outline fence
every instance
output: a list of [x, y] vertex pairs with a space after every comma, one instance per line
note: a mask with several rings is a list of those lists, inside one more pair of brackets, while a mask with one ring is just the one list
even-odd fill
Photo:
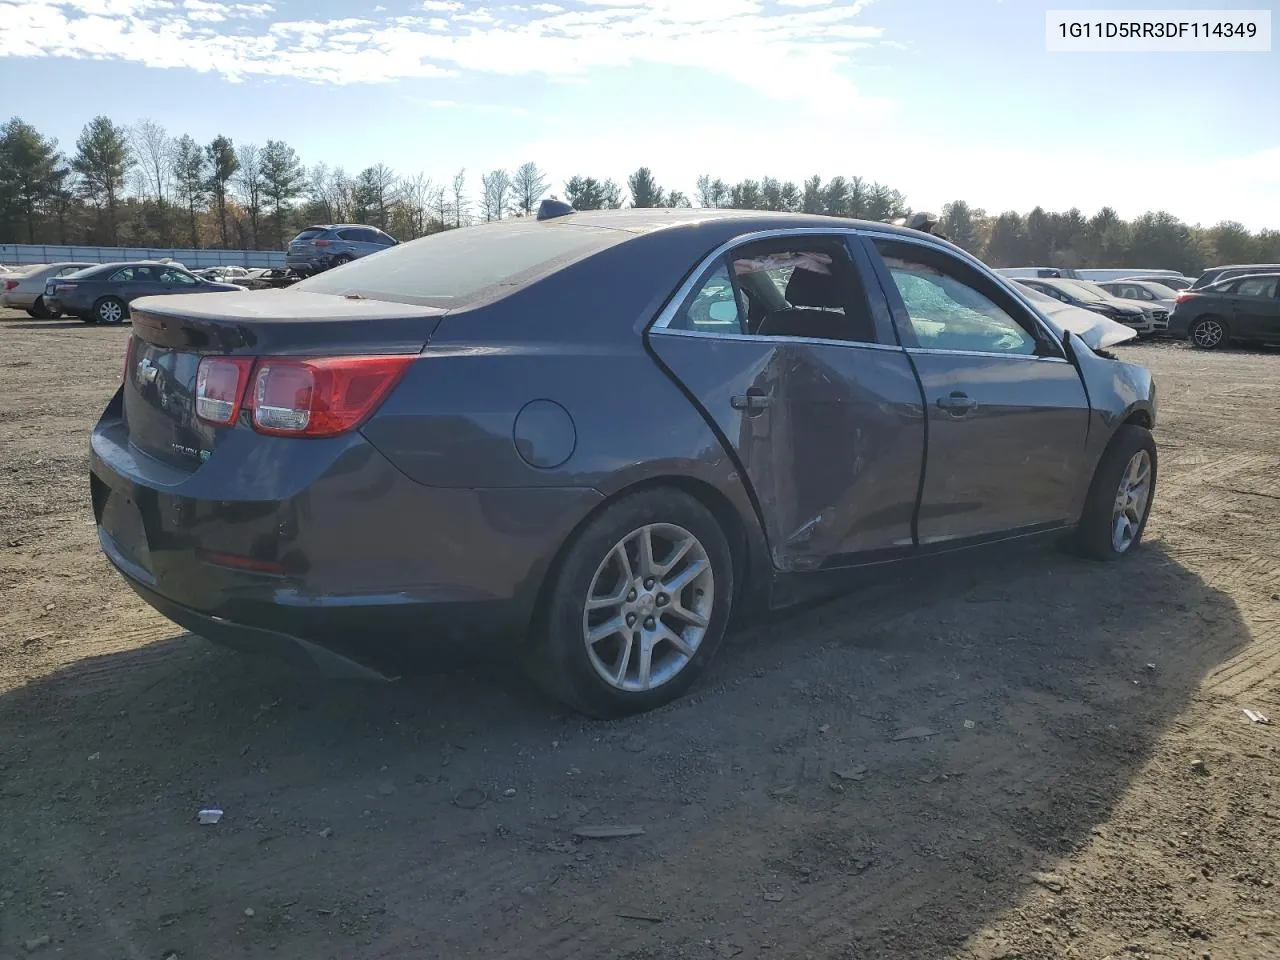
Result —
[[7, 266], [50, 263], [66, 261], [82, 261], [103, 263], [132, 260], [149, 260], [172, 259], [191, 269], [225, 265], [235, 265], [247, 267], [285, 267], [285, 253], [280, 251], [221, 250], [217, 249], [175, 249], [77, 246], [0, 244], [0, 263]]

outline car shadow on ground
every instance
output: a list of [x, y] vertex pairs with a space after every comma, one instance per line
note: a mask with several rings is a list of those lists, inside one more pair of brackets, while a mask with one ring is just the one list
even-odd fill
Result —
[[[0, 953], [39, 935], [76, 958], [197, 956], [217, 942], [226, 956], [319, 958], [848, 956], [933, 959], [959, 947], [1027, 895], [1026, 880], [1092, 840], [1210, 671], [1249, 639], [1234, 603], [1152, 544], [1123, 564], [1093, 564], [1051, 552], [957, 566], [740, 627], [696, 693], [665, 710], [615, 723], [588, 722], [550, 706], [503, 666], [422, 676], [388, 685], [317, 681], [187, 636], [76, 664], [0, 698], [0, 756], [7, 825], [0, 842]], [[583, 840], [573, 832], [585, 826], [642, 827], [641, 835]], [[225, 811], [217, 825], [199, 826], [196, 811], [211, 806]]]

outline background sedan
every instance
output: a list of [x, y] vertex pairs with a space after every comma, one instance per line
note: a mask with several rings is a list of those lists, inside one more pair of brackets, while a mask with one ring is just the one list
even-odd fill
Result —
[[243, 291], [242, 287], [205, 280], [176, 265], [158, 262], [134, 262], [99, 265], [46, 283], [43, 299], [49, 311], [71, 314], [88, 323], [119, 324], [128, 317], [130, 304], [139, 297], [163, 294], [188, 294]]
[[8, 279], [0, 279], [0, 306], [25, 310], [29, 316], [38, 319], [55, 319], [60, 313], [50, 310], [44, 299], [46, 285], [49, 280], [65, 277], [97, 264], [87, 262], [61, 262], [45, 265], [35, 266], [22, 273]]
[[1189, 341], [1193, 346], [1203, 349], [1217, 349], [1234, 341], [1262, 343], [1280, 343], [1280, 272], [1237, 277], [1203, 288], [1187, 291], [1179, 295], [1170, 323], [1170, 335]]
[[1089, 340], [1064, 333], [973, 257], [922, 232], [842, 219], [752, 212], [655, 209], [561, 214], [506, 220], [432, 235], [271, 293], [139, 300], [123, 383], [93, 433], [90, 483], [102, 550], [144, 600], [198, 635], [362, 675], [395, 669], [397, 647], [502, 642], [552, 694], [590, 716], [615, 716], [654, 708], [683, 694], [714, 657], [734, 608], [779, 606], [840, 570], [890, 569], [946, 551], [1068, 531], [1083, 554], [1113, 561], [1140, 543], [1155, 489], [1154, 386], [1145, 369], [1092, 351]]

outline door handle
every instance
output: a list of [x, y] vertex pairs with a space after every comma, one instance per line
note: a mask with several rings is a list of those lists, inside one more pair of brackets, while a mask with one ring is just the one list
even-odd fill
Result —
[[965, 394], [957, 391], [952, 393], [948, 396], [938, 398], [936, 404], [939, 408], [955, 415], [963, 415], [979, 407], [977, 402]]
[[757, 388], [751, 388], [743, 395], [736, 395], [731, 398], [731, 406], [736, 410], [761, 412], [770, 405], [771, 397]]

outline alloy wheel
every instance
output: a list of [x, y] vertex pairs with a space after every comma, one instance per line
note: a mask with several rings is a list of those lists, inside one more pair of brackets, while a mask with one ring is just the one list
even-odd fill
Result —
[[1197, 324], [1192, 333], [1193, 340], [1198, 346], [1209, 349], [1219, 346], [1222, 342], [1226, 333], [1225, 328], [1221, 322], [1215, 319], [1209, 318], [1201, 321]]
[[99, 305], [98, 312], [98, 316], [101, 321], [108, 324], [113, 324], [120, 323], [123, 318], [123, 307], [118, 301], [112, 300], [108, 300]]
[[597, 568], [588, 590], [582, 622], [583, 637], [591, 664], [601, 679], [616, 689], [628, 692], [648, 691], [668, 683], [684, 669], [697, 653], [711, 618], [715, 600], [714, 574], [707, 550], [693, 534], [678, 525], [656, 522], [633, 531], [617, 542]]
[[1131, 458], [1121, 477], [1114, 503], [1112, 521], [1112, 547], [1118, 553], [1125, 553], [1133, 544], [1141, 527], [1150, 501], [1152, 472], [1150, 454], [1145, 450], [1139, 450]]

